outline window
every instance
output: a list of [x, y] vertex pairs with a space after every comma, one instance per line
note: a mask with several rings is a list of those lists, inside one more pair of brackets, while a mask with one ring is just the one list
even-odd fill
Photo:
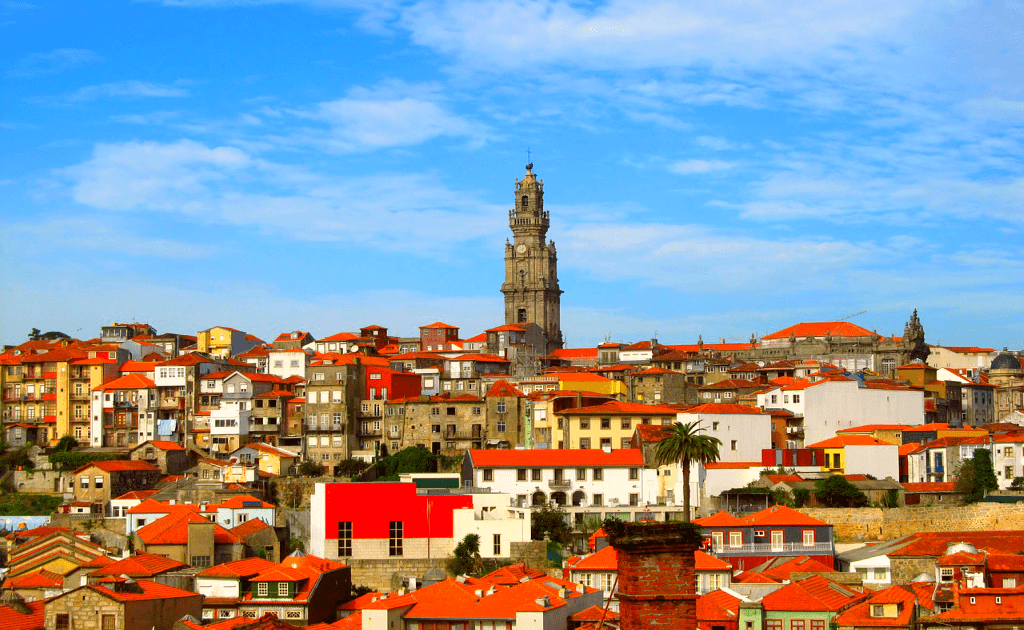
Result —
[[888, 574], [887, 569], [883, 568], [875, 568], [873, 571], [873, 579], [876, 581], [884, 581], [888, 579]]
[[628, 476], [629, 474], [629, 480], [635, 480], [639, 479], [639, 468], [630, 468], [629, 471]]
[[500, 534], [493, 534], [493, 555], [497, 556], [501, 556], [501, 538]]
[[783, 630], [783, 623], [781, 619], [767, 619], [766, 622], [766, 630]]
[[482, 475], [484, 481], [493, 481], [493, 469], [487, 468], [482, 469]]
[[527, 469], [523, 468], [519, 468], [521, 469], [517, 469], [517, 481], [527, 481]]
[[191, 560], [190, 565], [198, 567], [207, 567], [211, 566], [210, 561], [211, 560], [210, 556], [191, 556], [190, 559]]
[[603, 480], [603, 469], [599, 468], [594, 468], [592, 477], [594, 481], [599, 481]]
[[804, 547], [814, 546], [815, 542], [815, 530], [803, 530], [802, 541]]
[[436, 407], [432, 407], [431, 410], [431, 415], [440, 415], [440, 408]]
[[98, 475], [94, 477], [94, 482], [96, 490], [97, 489], [102, 489], [104, 484], [104, 479], [102, 476]]
[[724, 543], [724, 534], [721, 532], [712, 532], [712, 547], [714, 551], [719, 552], [723, 551]]
[[606, 447], [611, 448], [611, 438], [600, 438], [600, 445], [603, 450]]
[[481, 407], [476, 406], [472, 408], [472, 415], [477, 416], [481, 415], [482, 412]]
[[258, 582], [257, 585], [257, 596], [265, 597], [269, 595], [269, 586], [267, 582]]
[[403, 521], [391, 521], [389, 527], [389, 556], [403, 556]]
[[785, 546], [784, 543], [784, 530], [772, 530], [770, 538], [770, 548], [772, 552], [783, 551]]
[[55, 626], [56, 630], [70, 630], [70, 618], [68, 613], [57, 613], [55, 617]]
[[279, 597], [288, 595], [288, 582], [278, 582], [277, 589], [277, 594]]
[[88, 489], [90, 486], [90, 479], [88, 475], [83, 475], [80, 479], [80, 483], [79, 487], [82, 489]]
[[592, 501], [594, 506], [603, 506], [603, 495], [599, 493], [593, 495]]
[[579, 449], [591, 449], [591, 442], [590, 438], [580, 438], [579, 445]]
[[729, 548], [737, 548], [742, 547], [742, 532], [737, 531], [729, 532]]
[[630, 493], [629, 496], [629, 506], [639, 506], [639, 495], [636, 493]]
[[101, 617], [101, 630], [115, 630], [116, 626], [116, 615], [112, 614], [103, 614]]
[[1007, 578], [1003, 577], [1002, 580], [1002, 588], [1017, 588], [1017, 582], [1016, 578]]
[[624, 429], [630, 429], [631, 427], [631, 419], [627, 418], [625, 418], [621, 420], [621, 428]]
[[620, 448], [623, 449], [629, 449], [631, 446], [631, 442], [630, 438], [621, 438], [620, 443]]
[[584, 418], [580, 418], [580, 428], [583, 429], [589, 429], [590, 427], [590, 423], [589, 419]]
[[537, 468], [533, 468], [535, 469], [531, 469], [531, 480], [536, 481], [541, 481], [541, 469]]
[[731, 450], [733, 451], [737, 451], [738, 449], [738, 441], [736, 440], [731, 440]]
[[586, 481], [586, 468], [577, 468], [576, 473], [576, 479], [579, 481]]
[[793, 397], [793, 403], [799, 403], [800, 401], [800, 395], [798, 394], [794, 394]]
[[954, 571], [952, 567], [944, 567], [940, 568], [939, 575], [939, 582], [949, 582], [953, 581], [953, 573]]
[[825, 630], [825, 620], [821, 619], [812, 619], [810, 622], [810, 626], [811, 630]]
[[603, 430], [609, 430], [611, 426], [611, 422], [610, 418], [601, 418], [600, 423], [601, 423], [601, 427], [599, 427]]
[[790, 622], [790, 630], [805, 630], [805, 620], [799, 619], [791, 619]]
[[503, 401], [499, 401], [496, 406], [496, 412], [502, 414], [507, 412], [507, 404]]
[[504, 433], [507, 429], [506, 423], [504, 419], [499, 419], [496, 424], [496, 428], [499, 433]]
[[338, 524], [338, 557], [350, 557], [352, 554], [352, 521], [340, 521]]

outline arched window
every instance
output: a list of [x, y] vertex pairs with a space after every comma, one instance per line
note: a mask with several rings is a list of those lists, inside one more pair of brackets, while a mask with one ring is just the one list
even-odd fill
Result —
[[521, 207], [525, 209], [529, 206], [529, 198], [527, 195], [523, 195], [521, 199]]
[[527, 309], [523, 308], [519, 308], [517, 315], [517, 323], [527, 323]]

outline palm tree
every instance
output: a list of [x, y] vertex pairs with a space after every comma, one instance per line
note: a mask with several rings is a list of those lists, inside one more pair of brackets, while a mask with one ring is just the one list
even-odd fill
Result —
[[688, 423], [676, 422], [668, 434], [657, 444], [656, 457], [659, 465], [679, 462], [681, 467], [684, 485], [683, 491], [684, 507], [688, 521], [690, 517], [690, 467], [692, 463], [706, 464], [717, 461], [720, 456], [719, 449], [721, 442], [718, 438], [700, 434], [699, 429], [700, 422], [695, 421]]

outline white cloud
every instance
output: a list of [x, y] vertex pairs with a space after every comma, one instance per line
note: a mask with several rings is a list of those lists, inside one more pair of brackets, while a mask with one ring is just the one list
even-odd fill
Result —
[[472, 194], [451, 191], [432, 174], [379, 175], [363, 177], [326, 177], [301, 169], [263, 160], [235, 147], [210, 147], [188, 139], [170, 143], [130, 143], [97, 145], [91, 159], [57, 173], [70, 183], [71, 196], [77, 203], [107, 211], [154, 211], [186, 216], [190, 220], [248, 227], [301, 241], [357, 241], [363, 246], [443, 257], [451, 255], [449, 246], [483, 237], [497, 239], [502, 227], [503, 208], [485, 203]]
[[696, 144], [701, 147], [717, 151], [725, 151], [737, 148], [734, 143], [724, 138], [711, 136], [698, 136], [695, 140]]
[[83, 65], [103, 61], [103, 57], [90, 50], [69, 48], [63, 48], [54, 50], [48, 53], [32, 53], [22, 58], [7, 71], [7, 75], [11, 77], [32, 77], [59, 73], [74, 69]]
[[327, 124], [331, 130], [326, 143], [332, 149], [342, 151], [360, 151], [394, 147], [413, 146], [441, 136], [466, 138], [474, 145], [482, 144], [488, 134], [485, 126], [449, 112], [435, 89], [428, 86], [413, 86], [401, 83], [390, 83], [374, 89], [355, 88], [344, 98], [321, 103], [308, 116]]
[[110, 217], [93, 216], [74, 218], [60, 218], [21, 224], [15, 223], [8, 226], [9, 234], [18, 235], [18, 239], [11, 239], [11, 248], [30, 250], [42, 247], [64, 251], [89, 250], [109, 251], [113, 248], [116, 253], [145, 258], [153, 257], [164, 258], [196, 258], [206, 256], [214, 252], [214, 248], [191, 242], [180, 242], [167, 238], [146, 236], [138, 233], [130, 226], [125, 226], [124, 222]]
[[732, 169], [735, 165], [735, 163], [719, 160], [690, 159], [691, 160], [682, 160], [673, 162], [668, 165], [668, 170], [675, 173], [684, 175], [691, 174], [701, 174]]
[[67, 101], [78, 102], [92, 100], [103, 97], [154, 98], [178, 98], [188, 96], [189, 91], [180, 85], [170, 85], [141, 81], [132, 80], [83, 87], [65, 97]]

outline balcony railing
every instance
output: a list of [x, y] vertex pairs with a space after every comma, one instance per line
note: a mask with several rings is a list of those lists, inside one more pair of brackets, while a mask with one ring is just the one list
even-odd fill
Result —
[[572, 485], [569, 479], [553, 479], [548, 481], [548, 486], [552, 488], [568, 488]]
[[183, 410], [185, 407], [185, 398], [181, 397], [175, 397], [171, 398], [165, 398], [161, 399], [159, 405], [160, 409], [176, 409]]
[[819, 542], [806, 546], [802, 543], [784, 543], [780, 544], [762, 543], [749, 543], [736, 548], [725, 545], [712, 547], [712, 551], [719, 556], [792, 555], [821, 554], [830, 554], [834, 551], [832, 542]]

